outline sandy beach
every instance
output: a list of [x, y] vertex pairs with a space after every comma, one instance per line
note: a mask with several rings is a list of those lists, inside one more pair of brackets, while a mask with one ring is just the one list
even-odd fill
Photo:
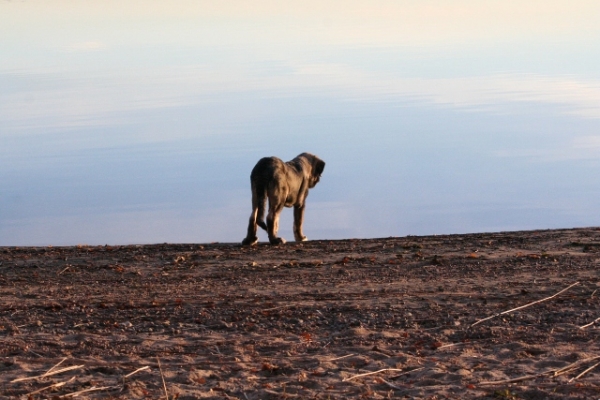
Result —
[[382, 399], [393, 398], [456, 399], [600, 399], [600, 228], [324, 241], [243, 247], [238, 244], [169, 244], [132, 246], [0, 247], [0, 398], [231, 399]]

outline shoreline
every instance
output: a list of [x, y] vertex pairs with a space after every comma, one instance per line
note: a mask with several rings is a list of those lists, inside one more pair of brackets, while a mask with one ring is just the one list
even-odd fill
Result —
[[[310, 239], [306, 242], [318, 243], [356, 241], [377, 241], [393, 239], [400, 239], [419, 238], [423, 239], [441, 237], [464, 237], [488, 235], [523, 234], [553, 232], [564, 232], [584, 230], [600, 230], [600, 226], [590, 226], [586, 227], [558, 228], [552, 228], [498, 231], [475, 232], [461, 233], [451, 233], [416, 235], [392, 236], [369, 238], [353, 238], [331, 239]], [[58, 245], [0, 245], [0, 249], [28, 249], [61, 248], [63, 249], [76, 248], [110, 247], [117, 248], [134, 248], [160, 246], [186, 246], [190, 245], [211, 246], [242, 246], [241, 241], [235, 242], [220, 242], [165, 242], [143, 243], [129, 243], [121, 244], [117, 243], [93, 244], [86, 244], [82, 243], [78, 244]], [[265, 245], [270, 246], [268, 239], [264, 238], [256, 245], [261, 246]], [[287, 245], [300, 244], [294, 241], [288, 241]], [[265, 233], [259, 230], [259, 233]]]

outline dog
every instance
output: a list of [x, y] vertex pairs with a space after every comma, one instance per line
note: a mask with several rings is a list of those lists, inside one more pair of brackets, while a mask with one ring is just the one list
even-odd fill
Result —
[[[280, 214], [284, 207], [294, 207], [294, 218], [293, 233], [296, 241], [306, 241], [307, 237], [303, 233], [303, 221], [306, 198], [310, 189], [318, 183], [325, 166], [325, 162], [316, 156], [309, 153], [302, 153], [290, 161], [284, 162], [276, 157], [267, 157], [260, 159], [251, 172], [252, 212], [249, 221], [248, 229], [246, 238], [242, 240], [242, 245], [254, 245], [258, 242], [257, 231], [257, 225], [267, 231], [270, 243], [276, 245], [286, 243], [285, 239], [277, 236], [279, 225]], [[269, 202], [269, 208], [265, 224], [264, 217], [267, 198]]]

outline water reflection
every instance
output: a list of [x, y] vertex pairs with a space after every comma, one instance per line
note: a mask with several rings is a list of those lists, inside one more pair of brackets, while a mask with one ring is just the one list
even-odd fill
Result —
[[[288, 160], [304, 150], [316, 153], [328, 163], [322, 181], [309, 195], [305, 225], [306, 235], [315, 239], [600, 225], [598, 209], [600, 138], [600, 29], [595, 19], [600, 7], [596, 2], [527, 2], [402, 2], [306, 3], [284, 6], [276, 2], [253, 2], [252, 8], [237, 2], [171, 2], [86, 4], [68, 1], [48, 4], [1, 2], [0, 8], [0, 116], [0, 245], [237, 241], [243, 238], [250, 206], [249, 171], [261, 156], [275, 155]], [[291, 210], [282, 217], [282, 235], [291, 240]]]

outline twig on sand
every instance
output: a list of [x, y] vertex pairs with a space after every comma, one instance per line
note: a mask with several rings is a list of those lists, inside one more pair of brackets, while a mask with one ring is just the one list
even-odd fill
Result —
[[600, 359], [600, 356], [596, 356], [592, 357], [580, 360], [554, 371], [554, 376], [558, 376], [567, 372], [575, 368], [580, 364], [595, 360]]
[[263, 389], [265, 392], [270, 394], [278, 396], [278, 398], [285, 398], [294, 397], [298, 397], [298, 395], [289, 393], [284, 393], [286, 392], [281, 393], [274, 390], [264, 389]]
[[[393, 389], [400, 390], [405, 389], [392, 383], [382, 378], [377, 378], [378, 381], [383, 383], [389, 387]], [[423, 367], [419, 368], [413, 369], [409, 371], [405, 371], [404, 373], [397, 375], [393, 378], [396, 378], [402, 375], [410, 373], [416, 371], [421, 370], [425, 367]], [[375, 373], [390, 370], [396, 370], [394, 369], [385, 369], [383, 370], [373, 372]], [[371, 375], [369, 374], [363, 374], [361, 376]], [[349, 378], [351, 379], [358, 376], [353, 376], [355, 377]]]
[[403, 388], [393, 384], [381, 378], [380, 379], [381, 381], [388, 386], [394, 389], [402, 390]]
[[584, 329], [595, 324], [596, 322], [600, 321], [600, 317], [591, 322], [585, 325], [579, 327], [579, 329]]
[[362, 377], [377, 374], [382, 372], [391, 371], [397, 371], [402, 372], [401, 374], [394, 376], [396, 377], [416, 371], [421, 370], [425, 367], [420, 367], [422, 368], [418, 368], [407, 371], [404, 371], [401, 369], [388, 368], [370, 372], [356, 375], [346, 378], [341, 381], [345, 382], [359, 377]]
[[38, 376], [21, 378], [15, 379], [10, 383], [12, 383], [30, 380], [33, 380], [50, 376], [58, 374], [72, 370], [77, 369], [84, 367], [84, 365], [76, 365], [64, 368], [55, 371], [49, 372], [43, 374]]
[[326, 361], [330, 362], [339, 360], [350, 357], [356, 355], [354, 354], [350, 354], [346, 355], [339, 357], [328, 360]]
[[63, 358], [63, 359], [52, 367], [47, 371], [46, 371], [45, 375], [46, 374], [52, 373], [51, 372], [65, 361], [69, 358]]
[[[569, 372], [580, 364], [591, 361], [595, 360], [600, 359], [600, 356], [595, 356], [587, 359], [579, 360], [573, 363], [559, 369], [555, 369], [532, 375], [527, 375], [511, 379], [504, 380], [498, 381], [488, 381], [480, 382], [479, 385], [494, 385], [511, 383], [518, 382], [526, 380], [533, 379], [546, 375], [553, 374], [554, 377]], [[582, 373], [576, 377], [568, 381], [570, 382], [582, 376], [586, 373], [590, 371], [600, 364], [600, 362], [587, 369]]]
[[406, 371], [397, 375], [390, 377], [390, 379], [395, 379], [403, 375], [409, 374], [409, 373], [421, 370], [422, 370], [426, 367], [421, 367]]
[[295, 305], [281, 305], [283, 306], [271, 307], [273, 308], [262, 309], [261, 312], [273, 311], [275, 310], [287, 308], [294, 306]]
[[161, 366], [160, 361], [158, 356], [156, 357], [158, 364], [159, 370], [161, 375], [163, 386], [165, 392], [166, 400], [169, 400], [169, 397], [165, 381]]
[[59, 396], [62, 398], [69, 397], [75, 397], [80, 395], [84, 393], [95, 391], [105, 390], [118, 388], [118, 386], [105, 386], [103, 387], [93, 387], [75, 392], [70, 393]]
[[518, 382], [526, 380], [533, 379], [549, 374], [555, 372], [555, 370], [550, 370], [552, 371], [548, 371], [541, 373], [533, 375], [527, 375], [511, 379], [504, 380], [498, 381], [488, 381], [480, 382], [479, 385], [491, 385], [504, 384]]
[[440, 349], [452, 347], [461, 345], [470, 344], [470, 342], [457, 342], [459, 343], [454, 343], [443, 345], [437, 348], [436, 350], [440, 350]]
[[383, 369], [366, 373], [355, 375], [348, 378], [345, 378], [342, 380], [343, 382], [351, 380], [356, 378], [361, 377], [377, 374], [382, 372], [391, 371], [398, 371], [402, 372], [403, 371], [402, 369], [398, 369], [386, 368], [387, 369]]
[[28, 397], [32, 395], [36, 394], [49, 389], [56, 388], [63, 386], [66, 384], [71, 382], [71, 381], [75, 380], [75, 377], [72, 377], [72, 378], [66, 381], [56, 383], [39, 389], [29, 393], [26, 396]]
[[124, 376], [123, 375], [123, 379], [128, 378], [141, 371], [150, 369], [150, 367], [149, 366], [145, 366], [140, 368], [139, 368], [132, 372]]
[[39, 358], [44, 358], [43, 356], [29, 349], [27, 349], [27, 353], [28, 352], [38, 357]]
[[569, 286], [553, 295], [521, 306], [508, 310], [493, 315], [477, 321], [469, 326], [472, 327], [490, 319], [513, 312], [514, 311], [520, 310], [533, 305], [549, 300], [559, 295], [573, 287], [579, 284], [579, 282], [575, 282]]
[[578, 375], [576, 377], [572, 378], [568, 381], [569, 383], [577, 379], [578, 379], [595, 368], [599, 365], [600, 365], [600, 362], [597, 363], [588, 368]]

